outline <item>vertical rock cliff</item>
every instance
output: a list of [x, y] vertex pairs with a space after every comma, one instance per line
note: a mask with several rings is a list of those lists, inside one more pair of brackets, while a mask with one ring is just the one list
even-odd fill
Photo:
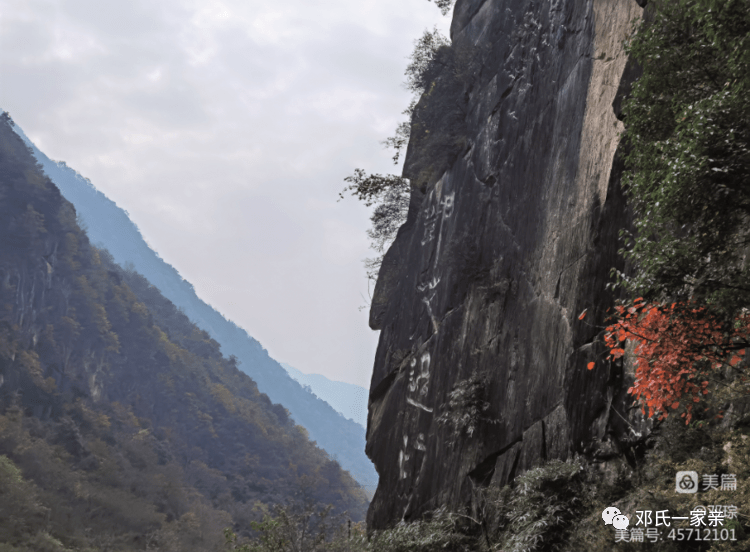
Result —
[[[628, 84], [623, 40], [643, 12], [635, 0], [457, 0], [451, 30], [452, 45], [453, 69], [440, 75], [417, 105], [404, 172], [414, 185], [408, 218], [384, 259], [370, 312], [370, 326], [381, 331], [370, 392], [367, 450], [381, 477], [368, 517], [371, 528], [381, 528], [403, 519], [413, 519], [441, 505], [457, 506], [468, 501], [473, 486], [505, 483], [542, 461], [580, 454], [595, 460], [626, 453], [646, 430], [642, 421], [629, 414], [624, 368], [604, 363], [595, 338], [614, 297], [605, 289], [611, 267], [618, 266], [618, 230], [629, 223], [619, 180], [622, 166], [618, 143], [623, 127], [614, 110]], [[459, 408], [473, 402], [477, 407], [471, 421]], [[587, 371], [586, 363], [596, 360], [599, 369]], [[584, 321], [577, 315], [588, 308]]]

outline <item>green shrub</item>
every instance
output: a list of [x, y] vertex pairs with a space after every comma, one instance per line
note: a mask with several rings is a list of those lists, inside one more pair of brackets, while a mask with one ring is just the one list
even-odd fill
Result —
[[583, 466], [577, 462], [565, 462], [553, 460], [542, 466], [528, 471], [514, 480], [512, 488], [507, 486], [498, 492], [489, 491], [484, 512], [486, 518], [497, 521], [497, 528], [490, 528], [490, 540], [494, 543], [492, 549], [506, 552], [561, 551], [567, 535], [570, 522], [582, 511], [582, 502], [580, 498], [583, 486]]
[[486, 398], [487, 383], [474, 372], [469, 378], [456, 383], [449, 395], [449, 401], [441, 406], [440, 413], [436, 420], [439, 425], [446, 426], [450, 429], [451, 433], [449, 444], [454, 445], [462, 434], [472, 437], [482, 422], [495, 424], [500, 422], [487, 417], [483, 414], [489, 409], [490, 405]]
[[472, 550], [468, 547], [474, 540], [462, 530], [462, 521], [459, 515], [449, 512], [444, 508], [440, 508], [431, 514], [428, 519], [408, 523], [402, 522], [392, 529], [374, 533], [367, 549], [376, 552], [430, 552], [442, 550], [449, 552], [454, 551]]

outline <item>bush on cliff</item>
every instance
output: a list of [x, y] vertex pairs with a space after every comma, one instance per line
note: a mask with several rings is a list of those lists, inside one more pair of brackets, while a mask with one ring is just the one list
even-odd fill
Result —
[[479, 67], [476, 52], [467, 48], [456, 48], [436, 29], [428, 30], [417, 40], [406, 72], [405, 87], [415, 94], [405, 113], [410, 121], [400, 123], [394, 135], [383, 142], [384, 146], [395, 149], [394, 164], [398, 163], [402, 151], [409, 146], [402, 176], [374, 174], [367, 174], [363, 169], [355, 169], [354, 174], [344, 179], [349, 184], [339, 195], [349, 192], [369, 206], [376, 205], [371, 221], [372, 229], [368, 231], [372, 246], [379, 256], [365, 260], [368, 279], [375, 281], [386, 249], [394, 239], [399, 228], [406, 220], [411, 189], [416, 188], [424, 192], [427, 186], [435, 183], [466, 147], [465, 113], [468, 95]]
[[[368, 206], [376, 205], [371, 218], [372, 228], [366, 232], [371, 241], [371, 247], [379, 255], [364, 260], [368, 281], [376, 282], [383, 256], [387, 248], [394, 239], [399, 228], [406, 220], [409, 203], [411, 186], [408, 178], [393, 175], [369, 174], [362, 169], [357, 168], [352, 175], [345, 178], [345, 182], [349, 183], [339, 195], [342, 199], [345, 192], [349, 192]], [[426, 30], [420, 38], [415, 41], [415, 47], [410, 57], [411, 60], [405, 71], [406, 81], [404, 86], [415, 95], [404, 113], [410, 119], [398, 125], [395, 134], [382, 142], [384, 146], [395, 149], [393, 160], [397, 165], [402, 152], [407, 147], [411, 134], [412, 121], [416, 103], [440, 72], [445, 58], [438, 55], [440, 49], [448, 48], [449, 42], [435, 27], [432, 31]], [[453, 0], [438, 0], [438, 6], [442, 2]]]

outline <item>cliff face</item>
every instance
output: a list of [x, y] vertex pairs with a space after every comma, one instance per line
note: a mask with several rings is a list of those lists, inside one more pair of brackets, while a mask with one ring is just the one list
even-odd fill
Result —
[[[643, 12], [635, 0], [458, 0], [451, 28], [452, 50], [468, 56], [470, 70], [456, 99], [461, 127], [450, 164], [429, 172], [423, 155], [440, 125], [441, 113], [430, 112], [430, 91], [418, 104], [403, 176], [416, 182], [408, 218], [385, 257], [372, 303], [370, 326], [381, 331], [370, 392], [367, 450], [381, 478], [367, 518], [372, 528], [380, 528], [446, 504], [453, 507], [466, 502], [474, 485], [503, 484], [544, 460], [581, 454], [595, 460], [628, 453], [647, 428], [630, 410], [625, 396], [627, 369], [602, 361], [602, 348], [593, 342], [614, 299], [605, 288], [611, 267], [618, 266], [618, 230], [629, 223], [619, 180], [622, 166], [618, 143], [623, 126], [613, 111], [632, 77], [623, 77], [627, 60], [622, 44], [632, 24]], [[456, 389], [473, 389], [470, 399], [480, 406], [475, 430], [465, 424], [438, 423], [439, 417], [461, 416], [449, 394]], [[475, 373], [482, 385], [459, 386]], [[596, 360], [598, 369], [587, 371], [586, 363]], [[586, 308], [589, 312], [582, 322], [577, 316]]]

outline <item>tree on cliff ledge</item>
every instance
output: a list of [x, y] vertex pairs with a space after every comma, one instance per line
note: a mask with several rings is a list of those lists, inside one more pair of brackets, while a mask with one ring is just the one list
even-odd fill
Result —
[[[350, 184], [339, 194], [342, 199], [345, 192], [349, 192], [370, 207], [376, 205], [370, 219], [373, 226], [367, 232], [372, 247], [377, 253], [377, 257], [365, 259], [364, 263], [368, 280], [376, 282], [384, 254], [394, 239], [399, 228], [406, 220], [410, 197], [410, 183], [408, 179], [394, 175], [368, 174], [362, 169], [357, 168], [354, 174], [344, 179]], [[420, 97], [446, 67], [445, 55], [439, 57], [438, 53], [443, 47], [443, 54], [451, 42], [435, 28], [431, 31], [426, 29], [421, 37], [415, 41], [415, 47], [410, 57], [411, 61], [405, 71], [406, 81], [404, 86], [414, 94], [411, 104], [402, 112], [410, 119], [399, 124], [394, 135], [381, 143], [385, 146], [395, 150], [394, 164], [398, 164], [401, 153], [407, 147], [411, 132], [412, 119], [417, 101]], [[452, 5], [454, 0], [437, 0], [437, 4], [445, 14]]]
[[629, 43], [629, 52], [644, 69], [624, 107], [627, 145], [630, 149], [626, 162], [625, 189], [635, 214], [635, 230], [624, 253], [636, 268], [636, 275], [629, 279], [619, 273], [619, 282], [634, 294], [653, 300], [699, 300], [728, 322], [741, 308], [750, 306], [750, 172], [750, 0], [653, 0], [648, 7], [655, 13], [652, 23], [642, 23]]

